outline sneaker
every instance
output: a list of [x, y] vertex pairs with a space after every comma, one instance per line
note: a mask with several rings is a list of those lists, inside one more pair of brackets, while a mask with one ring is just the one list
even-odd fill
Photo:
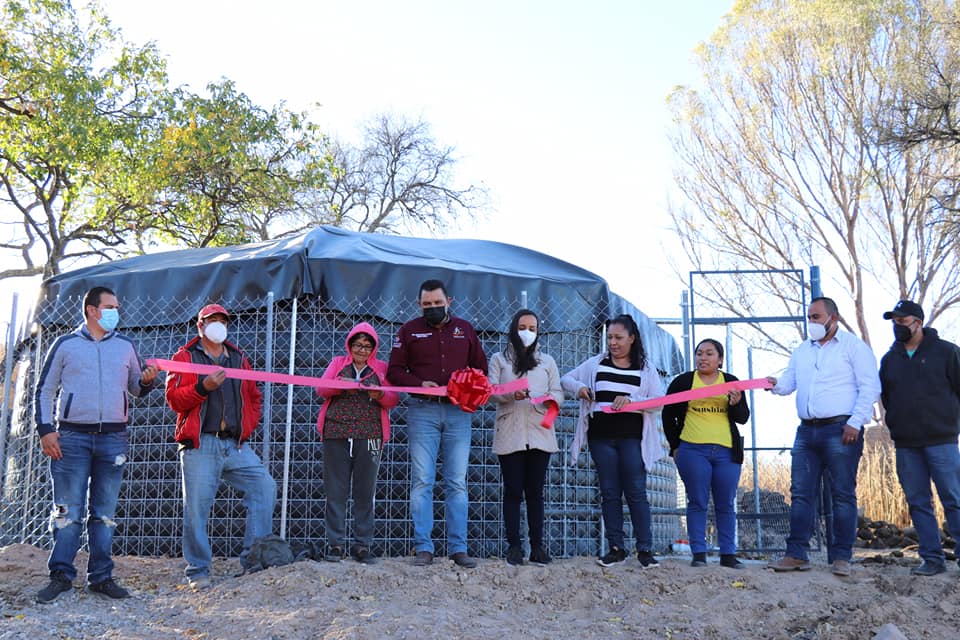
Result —
[[188, 577], [187, 582], [188, 587], [193, 591], [200, 591], [208, 589], [212, 584], [210, 577], [206, 575], [200, 575]]
[[351, 548], [351, 555], [354, 560], [361, 563], [371, 565], [377, 563], [377, 559], [372, 554], [368, 547], [358, 545]]
[[531, 551], [529, 559], [530, 563], [539, 566], [545, 566], [551, 563], [553, 559], [546, 550], [541, 546], [536, 546], [531, 548]]
[[846, 577], [851, 575], [851, 566], [849, 561], [837, 559], [831, 564], [831, 572], [835, 575], [842, 577]]
[[451, 555], [450, 558], [457, 566], [464, 568], [474, 568], [478, 565], [476, 559], [470, 557], [464, 552], [458, 552]]
[[433, 560], [433, 553], [428, 551], [417, 551], [413, 563], [414, 566], [427, 566], [432, 564]]
[[328, 547], [327, 551], [323, 559], [330, 562], [340, 562], [345, 556], [344, 550], [342, 546], [338, 545], [334, 545]]
[[597, 561], [600, 566], [607, 567], [622, 563], [626, 560], [626, 553], [623, 549], [616, 546], [611, 546], [610, 551], [604, 556], [598, 559]]
[[742, 570], [746, 568], [746, 565], [738, 560], [736, 556], [732, 554], [721, 554], [720, 565], [724, 567], [738, 570]]
[[522, 547], [518, 546], [510, 546], [507, 551], [506, 558], [507, 565], [521, 566], [524, 562], [524, 555]]
[[946, 567], [941, 564], [935, 564], [924, 560], [921, 565], [914, 567], [910, 570], [911, 575], [924, 576], [934, 576], [946, 572]]
[[638, 550], [637, 553], [638, 561], [643, 569], [658, 567], [659, 563], [650, 551], [642, 551]]
[[693, 558], [690, 564], [691, 568], [692, 567], [698, 568], [707, 566], [706, 553], [694, 553]]
[[113, 599], [122, 599], [129, 598], [130, 594], [127, 590], [116, 583], [111, 577], [106, 580], [96, 584], [91, 584], [87, 587], [89, 591], [95, 594]]
[[58, 598], [61, 594], [71, 590], [73, 585], [71, 581], [60, 571], [55, 571], [50, 577], [50, 582], [36, 594], [36, 602], [44, 604], [50, 603]]

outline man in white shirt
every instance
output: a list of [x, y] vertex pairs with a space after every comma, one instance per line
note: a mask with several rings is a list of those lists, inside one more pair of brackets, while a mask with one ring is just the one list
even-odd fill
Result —
[[831, 298], [819, 297], [812, 300], [807, 314], [809, 338], [795, 349], [782, 378], [767, 377], [774, 386], [771, 391], [778, 395], [788, 395], [796, 390], [796, 405], [800, 421], [792, 451], [791, 484], [791, 521], [785, 556], [769, 565], [776, 571], [809, 570], [811, 566], [808, 557], [809, 541], [814, 531], [819, 482], [825, 471], [829, 476], [834, 518], [828, 555], [832, 560], [831, 572], [840, 576], [850, 576], [850, 562], [857, 524], [856, 476], [863, 447], [862, 426], [871, 419], [880, 388], [875, 356], [869, 346], [853, 334], [839, 330], [839, 310]]

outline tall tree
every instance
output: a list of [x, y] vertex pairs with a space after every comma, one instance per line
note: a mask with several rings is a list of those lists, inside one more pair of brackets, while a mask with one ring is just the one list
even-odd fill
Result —
[[[904, 80], [906, 53], [923, 46], [931, 16], [920, 0], [739, 0], [715, 35], [697, 51], [703, 75], [703, 89], [678, 87], [668, 99], [676, 120], [671, 140], [678, 160], [676, 181], [685, 198], [670, 210], [688, 256], [698, 268], [802, 269], [819, 263], [853, 304], [848, 326], [870, 341], [864, 310], [868, 289], [879, 286], [889, 298], [910, 297], [925, 303], [931, 320], [960, 302], [960, 267], [951, 232], [932, 215], [932, 199], [944, 175], [957, 175], [959, 157], [956, 149], [920, 143], [906, 150], [884, 144], [883, 135], [891, 123], [890, 105], [901, 103], [908, 88]], [[716, 300], [734, 314], [750, 317], [756, 297], [745, 292], [716, 291]], [[796, 310], [797, 295], [770, 284], [769, 294]], [[769, 347], [786, 350], [787, 344], [773, 340]], [[841, 299], [836, 288], [826, 287], [827, 292]]]
[[121, 42], [105, 17], [93, 5], [89, 19], [82, 25], [67, 0], [9, 0], [0, 7], [0, 164], [1, 250], [20, 257], [23, 266], [0, 271], [0, 278], [57, 274], [63, 263], [84, 258], [110, 258], [122, 251], [126, 235], [143, 211], [136, 208], [128, 195], [104, 189], [111, 176], [124, 173], [124, 163], [141, 144], [143, 124], [155, 115], [159, 93], [166, 82], [164, 63], [152, 46], [133, 47]]
[[198, 96], [182, 90], [173, 91], [173, 103], [162, 123], [159, 139], [144, 174], [154, 177], [151, 209], [157, 214], [138, 236], [190, 246], [219, 246], [263, 240], [294, 231], [297, 219], [303, 217], [309, 195], [324, 187], [331, 166], [325, 138], [309, 120], [280, 106], [266, 109], [255, 104], [228, 79], [207, 86], [208, 96]]
[[168, 87], [163, 59], [151, 45], [136, 47], [123, 41], [94, 1], [80, 17], [66, 0], [9, 0], [0, 7], [0, 216], [0, 253], [20, 259], [21, 266], [0, 271], [0, 278], [55, 274], [76, 261], [97, 261], [142, 252], [152, 245], [208, 246], [267, 239], [292, 230], [304, 218], [309, 196], [322, 189], [331, 166], [326, 140], [309, 120], [282, 107], [264, 108], [255, 104], [228, 80], [209, 84], [206, 96]]
[[440, 145], [434, 138], [428, 124], [422, 120], [413, 121], [402, 117], [384, 114], [374, 118], [362, 127], [362, 142], [358, 147], [334, 141], [330, 147], [334, 170], [326, 188], [317, 193], [313, 222], [351, 228], [358, 231], [396, 233], [404, 230], [440, 232], [462, 216], [471, 216], [481, 214], [488, 204], [488, 194], [484, 188], [476, 185], [460, 186], [456, 184], [455, 173], [457, 158], [453, 147]]

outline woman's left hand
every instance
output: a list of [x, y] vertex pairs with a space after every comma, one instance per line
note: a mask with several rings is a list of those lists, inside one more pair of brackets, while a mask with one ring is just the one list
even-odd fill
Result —
[[369, 396], [372, 400], [379, 401], [383, 397], [384, 393], [382, 390], [371, 390], [367, 392]]
[[728, 393], [729, 403], [732, 406], [738, 404], [742, 397], [742, 391], [734, 389]]
[[620, 410], [629, 403], [629, 396], [625, 395], [617, 395], [611, 404], [611, 408], [616, 411]]
[[514, 392], [513, 396], [516, 401], [522, 400], [529, 397], [529, 390], [519, 390]]

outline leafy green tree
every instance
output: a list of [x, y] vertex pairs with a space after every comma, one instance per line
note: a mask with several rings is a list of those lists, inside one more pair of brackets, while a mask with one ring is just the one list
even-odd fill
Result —
[[295, 224], [305, 216], [308, 195], [324, 187], [331, 166], [325, 139], [316, 126], [304, 117], [278, 106], [268, 110], [255, 104], [227, 79], [207, 86], [208, 98], [180, 90], [173, 92], [173, 105], [165, 115], [147, 174], [154, 177], [154, 200], [150, 207], [156, 214], [148, 226], [139, 230], [142, 245], [144, 238], [190, 246], [221, 246], [268, 239], [301, 230]]
[[[702, 88], [678, 87], [668, 99], [676, 123], [671, 135], [677, 160], [676, 181], [684, 197], [670, 210], [687, 254], [698, 269], [802, 269], [818, 263], [831, 278], [823, 290], [841, 301], [848, 295], [849, 326], [869, 342], [865, 313], [867, 293], [875, 286], [885, 293], [875, 309], [898, 297], [911, 297], [926, 305], [931, 320], [960, 302], [960, 268], [952, 231], [935, 215], [933, 199], [942, 187], [942, 176], [956, 176], [960, 157], [956, 148], [920, 141], [906, 149], [887, 144], [885, 136], [893, 124], [894, 105], [901, 105], [910, 92], [911, 64], [917, 51], [935, 46], [928, 3], [921, 0], [738, 0], [718, 31], [696, 53], [703, 73]], [[713, 296], [734, 315], [751, 316], [757, 292], [716, 291]], [[771, 284], [768, 293], [794, 311], [798, 306], [796, 291], [779, 290]], [[769, 337], [771, 349], [785, 350], [788, 346]]]
[[227, 79], [208, 85], [206, 95], [196, 95], [183, 88], [169, 89], [163, 60], [152, 45], [135, 47], [123, 41], [94, 2], [88, 6], [89, 14], [80, 17], [66, 0], [8, 0], [0, 10], [0, 175], [0, 249], [7, 258], [19, 258], [21, 266], [0, 271], [0, 278], [58, 274], [65, 265], [140, 253], [155, 245], [194, 246], [224, 245], [266, 239], [294, 231], [306, 218], [307, 198], [323, 187], [331, 166], [325, 139], [307, 118], [279, 106], [268, 109], [256, 105]]
[[49, 276], [60, 272], [63, 263], [81, 259], [111, 258], [125, 251], [125, 238], [143, 213], [133, 192], [118, 193], [127, 159], [136, 155], [142, 144], [143, 125], [155, 116], [166, 79], [163, 61], [152, 46], [134, 47], [121, 42], [105, 17], [93, 5], [89, 19], [82, 25], [67, 0], [9, 0], [0, 7], [0, 210], [0, 247], [8, 256], [19, 255], [23, 266], [0, 271], [0, 278], [40, 275]]

